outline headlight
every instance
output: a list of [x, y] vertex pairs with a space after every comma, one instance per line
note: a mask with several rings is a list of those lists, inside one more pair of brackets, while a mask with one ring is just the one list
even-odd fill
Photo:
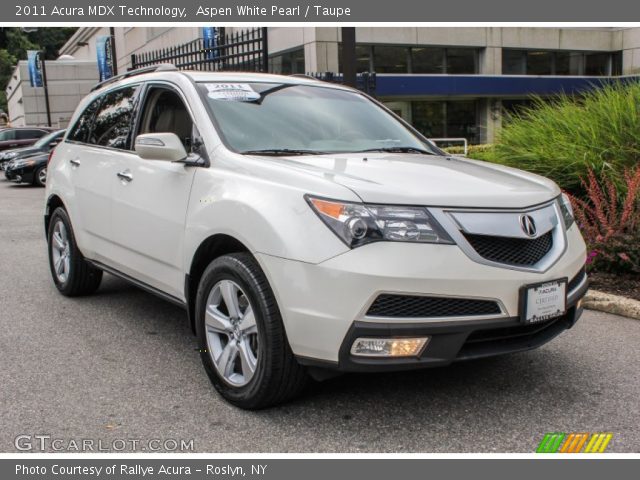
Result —
[[560, 200], [560, 207], [562, 214], [565, 226], [567, 230], [572, 226], [575, 221], [574, 216], [573, 209], [569, 197], [563, 193]]
[[19, 154], [15, 152], [6, 152], [3, 158], [5, 159], [9, 159], [13, 158]]
[[306, 195], [306, 199], [312, 208], [330, 229], [348, 246], [352, 248], [376, 241], [391, 241], [402, 242], [454, 244], [454, 242], [429, 213], [426, 208], [382, 205], [374, 205], [322, 199]]

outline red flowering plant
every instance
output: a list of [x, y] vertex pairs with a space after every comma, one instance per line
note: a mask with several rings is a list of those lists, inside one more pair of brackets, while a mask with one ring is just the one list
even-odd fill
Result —
[[614, 182], [607, 178], [598, 179], [593, 170], [589, 170], [586, 179], [580, 179], [586, 195], [582, 198], [567, 193], [573, 206], [576, 221], [583, 235], [588, 247], [587, 263], [590, 270], [614, 273], [629, 272], [640, 273], [640, 164], [624, 171], [624, 189], [618, 188]]

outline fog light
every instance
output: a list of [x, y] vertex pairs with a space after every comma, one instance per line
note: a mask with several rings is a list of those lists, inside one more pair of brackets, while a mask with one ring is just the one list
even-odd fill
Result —
[[355, 356], [380, 357], [398, 357], [419, 356], [422, 352], [429, 340], [429, 336], [419, 338], [358, 338], [353, 344], [351, 350], [351, 354]]

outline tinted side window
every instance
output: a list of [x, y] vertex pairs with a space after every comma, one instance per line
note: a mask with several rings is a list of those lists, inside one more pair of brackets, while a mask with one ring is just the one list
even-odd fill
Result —
[[0, 141], [7, 141], [14, 140], [16, 131], [14, 130], [6, 130], [1, 132], [0, 133]]
[[16, 137], [18, 140], [22, 140], [35, 139], [42, 137], [46, 132], [39, 130], [18, 130], [17, 133]]
[[101, 98], [96, 99], [87, 106], [70, 131], [68, 136], [68, 140], [80, 142], [86, 142], [92, 123], [95, 114], [101, 102]]
[[138, 86], [132, 86], [107, 93], [104, 97], [102, 103], [93, 123], [93, 127], [88, 142], [97, 145], [120, 149], [128, 149], [133, 112], [135, 93]]

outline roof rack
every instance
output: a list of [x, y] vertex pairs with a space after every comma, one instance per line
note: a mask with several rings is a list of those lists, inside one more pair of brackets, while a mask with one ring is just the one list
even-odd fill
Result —
[[290, 77], [303, 78], [319, 81], [321, 81], [320, 80], [312, 75], [305, 73], [294, 73], [296, 74], [291, 74], [289, 75]]
[[147, 73], [166, 71], [178, 71], [177, 67], [173, 64], [163, 63], [165, 64], [151, 65], [153, 66], [144, 67], [133, 70], [131, 70], [98, 83], [90, 90], [93, 91], [97, 90], [107, 85], [121, 80], [130, 77]]

